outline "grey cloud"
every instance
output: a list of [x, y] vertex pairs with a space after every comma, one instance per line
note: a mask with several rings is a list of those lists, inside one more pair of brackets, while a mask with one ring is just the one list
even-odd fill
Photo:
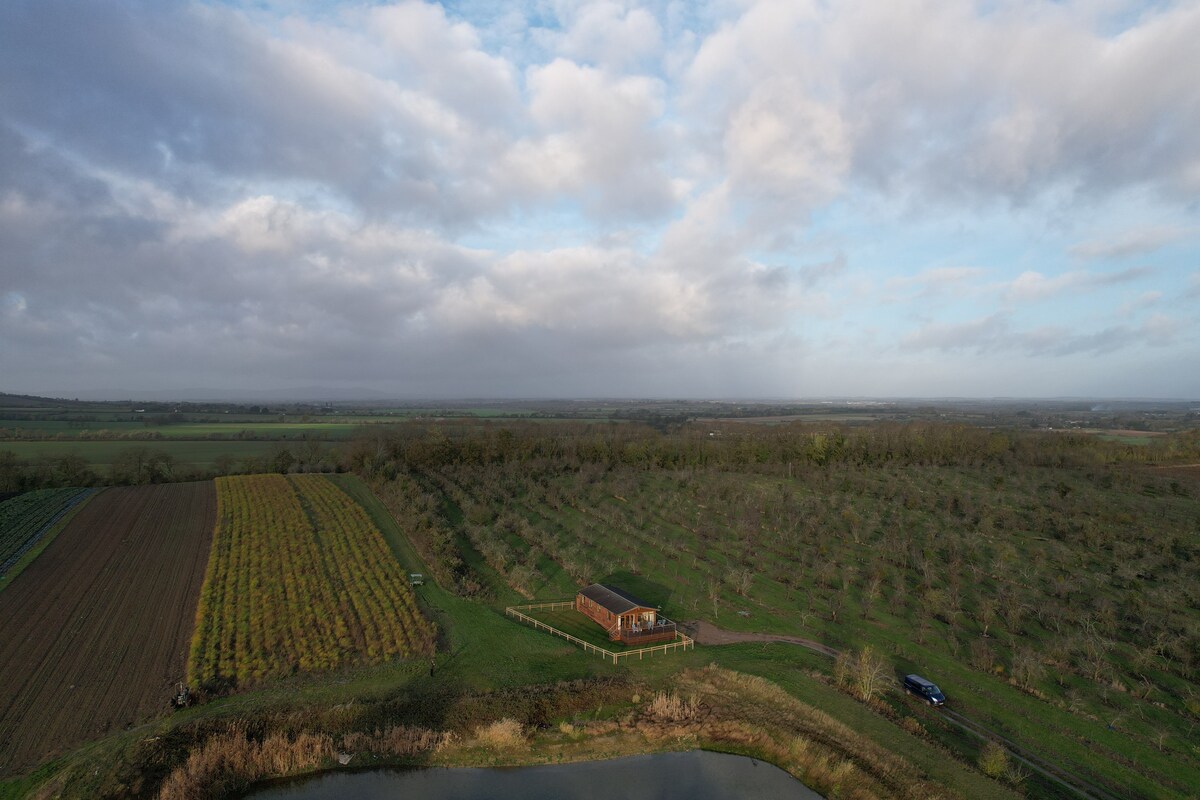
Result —
[[961, 323], [930, 323], [904, 337], [899, 344], [901, 348], [907, 350], [974, 350], [982, 352], [1001, 346], [1006, 337], [1010, 335], [1011, 327], [1008, 317], [1000, 312], [986, 317]]
[[[97, 163], [144, 176], [210, 203], [228, 189], [216, 180], [310, 182], [330, 188], [368, 212], [463, 223], [498, 200], [478, 179], [496, 145], [471, 120], [481, 108], [503, 106], [504, 75], [466, 95], [440, 83], [428, 89], [445, 91], [442, 97], [351, 66], [314, 45], [274, 37], [242, 15], [217, 7], [151, 3], [141, 7], [107, 2], [66, 5], [52, 1], [44, 3], [13, 2], [0, 11], [0, 66], [6, 74], [23, 76], [0, 87], [0, 106], [7, 117], [40, 132], [50, 142], [69, 149]], [[423, 64], [428, 75], [447, 71], [450, 80], [504, 72], [470, 48], [469, 37], [451, 35], [438, 64]]]
[[[621, 246], [573, 248], [503, 255], [457, 246], [433, 233], [305, 207], [263, 195], [217, 209], [195, 209], [185, 203], [163, 203], [155, 216], [140, 216], [106, 191], [96, 191], [89, 209], [70, 205], [70, 191], [42, 204], [43, 221], [12, 217], [25, 211], [0, 206], [0, 237], [6, 244], [0, 324], [6, 374], [23, 374], [48, 387], [69, 386], [72, 381], [103, 387], [125, 375], [151, 375], [164, 384], [186, 387], [241, 380], [282, 382], [288, 379], [361, 381], [363, 373], [394, 385], [472, 387], [471, 393], [485, 393], [488, 385], [541, 385], [535, 362], [584, 386], [600, 381], [588, 370], [606, 365], [610, 381], [622, 378], [621, 363], [646, 365], [652, 351], [668, 361], [671, 348], [708, 353], [712, 363], [724, 362], [722, 352], [779, 324], [789, 309], [790, 282], [786, 271], [709, 253], [706, 264], [667, 250], [644, 256]], [[51, 158], [39, 164], [68, 187], [94, 180]], [[653, 369], [635, 380], [657, 382], [669, 370]], [[28, 180], [42, 186], [50, 179], [33, 173]], [[61, 225], [63, 219], [94, 224]]]
[[1112, 326], [1090, 332], [1081, 332], [1061, 326], [1044, 326], [1029, 330], [1017, 329], [1007, 314], [999, 312], [989, 316], [961, 323], [928, 323], [902, 339], [899, 348], [909, 351], [974, 352], [980, 354], [1015, 352], [1032, 357], [1065, 357], [1075, 355], [1101, 356], [1130, 348], [1150, 346], [1163, 347], [1173, 343], [1181, 329], [1177, 321], [1157, 314], [1138, 326]]
[[[479, 30], [438, 6], [326, 7], [308, 19], [267, 4], [243, 12], [223, 3], [10, 1], [0, 7], [0, 368], [36, 389], [138, 382], [180, 386], [371, 380], [420, 393], [650, 392], [794, 391], [805, 347], [788, 332], [850, 306], [834, 292], [855, 280], [835, 230], [806, 236], [810, 212], [846, 192], [879, 191], [870, 203], [941, 201], [1020, 202], [1041, 192], [1114, 198], [1125, 189], [1195, 199], [1200, 119], [1190, 44], [1200, 13], [1168, 6], [1148, 14], [1116, 40], [1094, 34], [1079, 9], [1000, 9], [984, 18], [971, 5], [935, 4], [921, 10], [848, 3], [813, 7], [785, 2], [716, 10], [704, 9], [695, 35], [615, 4], [557, 8], [568, 22], [543, 53], [483, 46], [520, 35]], [[904, 353], [1087, 355], [1181, 340], [1182, 325], [1163, 317], [1092, 331], [1017, 328], [1013, 311], [926, 325], [900, 342]], [[953, 266], [895, 280], [884, 288], [916, 298], [977, 291], [1009, 303], [1138, 282], [1152, 267], [1023, 274], [1014, 283], [979, 285], [977, 268]], [[1151, 230], [1075, 246], [1078, 258], [1128, 258], [1167, 234]], [[818, 247], [837, 256], [794, 268], [772, 267]], [[1047, 64], [1061, 39], [1064, 64]]]
[[844, 273], [847, 268], [847, 259], [844, 253], [840, 253], [828, 261], [804, 265], [799, 268], [800, 281], [805, 288], [811, 288], [820, 283]]

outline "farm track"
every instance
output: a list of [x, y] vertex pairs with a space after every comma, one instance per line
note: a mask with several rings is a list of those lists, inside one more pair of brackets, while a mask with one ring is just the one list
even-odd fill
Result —
[[[1004, 744], [1014, 758], [1051, 781], [1087, 800], [1119, 800], [1114, 795], [1094, 783], [1051, 762], [1002, 735], [963, 715], [943, 707], [938, 710], [944, 719], [979, 739], [998, 741]], [[814, 641], [798, 637], [772, 634], [729, 631], [702, 620], [680, 624], [701, 645], [721, 645], [752, 642], [772, 642], [793, 644], [807, 648], [830, 657], [839, 655], [836, 649]]]
[[0, 597], [0, 676], [0, 774], [16, 774], [57, 753], [104, 734], [143, 722], [165, 711], [175, 683], [182, 678], [215, 519], [215, 495], [211, 482], [108, 489], [90, 501], [36, 561]]
[[[949, 709], [942, 708], [938, 710], [948, 721], [981, 740], [999, 740], [1008, 748], [1012, 757], [1051, 781], [1073, 792], [1086, 800], [1122, 800], [1098, 786], [1046, 760], [995, 732], [988, 729], [968, 718]], [[1134, 800], [1130, 796], [1124, 800]]]

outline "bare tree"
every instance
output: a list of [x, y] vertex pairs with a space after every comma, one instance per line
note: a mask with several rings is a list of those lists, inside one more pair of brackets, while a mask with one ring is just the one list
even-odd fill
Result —
[[882, 694], [887, 685], [889, 669], [887, 662], [868, 644], [856, 653], [844, 651], [836, 658], [834, 674], [837, 683], [847, 689], [851, 694], [864, 702], [868, 702]]
[[878, 573], [874, 573], [868, 581], [863, 593], [863, 609], [862, 613], [863, 619], [868, 619], [873, 604], [879, 597], [881, 593], [882, 579]]

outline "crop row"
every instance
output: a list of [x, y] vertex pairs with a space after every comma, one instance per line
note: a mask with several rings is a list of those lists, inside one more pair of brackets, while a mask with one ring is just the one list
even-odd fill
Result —
[[272, 677], [427, 653], [433, 649], [434, 627], [420, 615], [405, 578], [377, 530], [354, 501], [322, 477], [261, 475], [217, 479], [218, 515], [212, 552], [200, 601], [189, 663], [189, 678], [196, 686], [247, 685]]
[[0, 503], [0, 576], [4, 573], [42, 537], [65, 512], [92, 492], [88, 489], [67, 488], [38, 490], [24, 493]]

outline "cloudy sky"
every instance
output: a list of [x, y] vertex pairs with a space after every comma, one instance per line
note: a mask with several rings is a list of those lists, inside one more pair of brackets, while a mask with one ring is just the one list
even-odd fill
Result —
[[540, 0], [507, 3], [161, 2], [6, 0], [0, 4], [0, 391], [81, 395], [338, 387], [409, 397], [580, 397], [1051, 396], [1200, 397], [1200, 2], [880, 0], [691, 3]]

